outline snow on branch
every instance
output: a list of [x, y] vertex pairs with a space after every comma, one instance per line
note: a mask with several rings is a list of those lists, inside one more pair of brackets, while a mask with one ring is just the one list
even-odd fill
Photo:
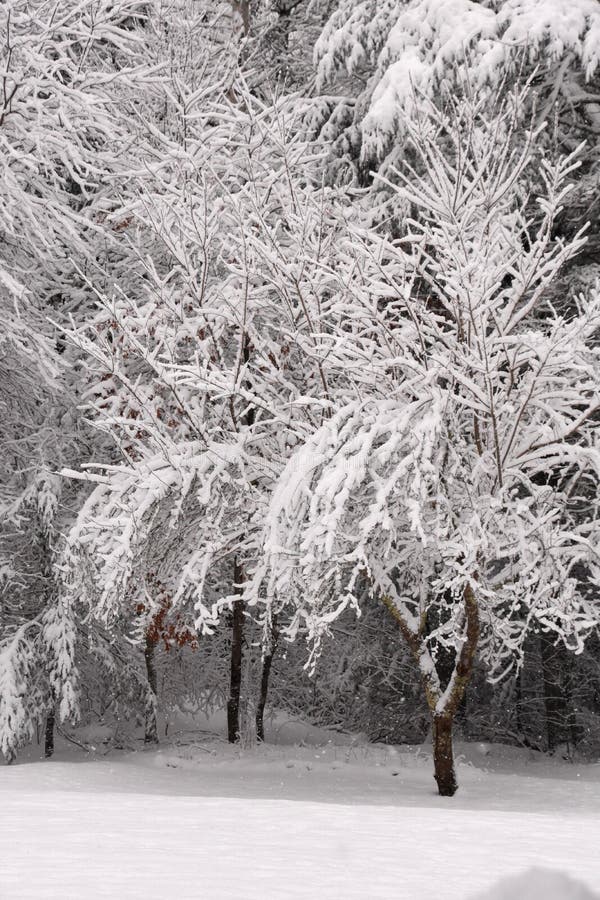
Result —
[[[295, 609], [290, 635], [305, 629], [316, 646], [339, 613], [370, 595], [393, 608], [424, 673], [432, 663], [427, 655], [438, 643], [460, 649], [468, 639], [467, 595], [472, 592], [482, 630], [481, 649], [494, 672], [521, 655], [525, 635], [536, 621], [578, 651], [598, 618], [589, 586], [599, 580], [598, 555], [587, 535], [598, 532], [597, 510], [575, 498], [599, 465], [597, 433], [598, 414], [600, 295], [597, 288], [560, 316], [546, 301], [546, 290], [562, 267], [585, 243], [581, 232], [565, 243], [553, 240], [553, 227], [578, 156], [543, 163], [537, 217], [524, 210], [523, 176], [534, 163], [534, 127], [520, 145], [513, 139], [517, 128], [510, 102], [490, 117], [477, 99], [458, 98], [449, 115], [436, 111], [408, 126], [408, 138], [425, 165], [399, 169], [389, 187], [407, 200], [412, 210], [405, 235], [393, 240], [356, 231], [355, 257], [342, 278], [349, 308], [331, 353], [342, 371], [353, 336], [347, 325], [358, 296], [369, 313], [369, 333], [380, 335], [369, 370], [338, 388], [336, 411], [291, 457], [272, 496], [264, 533], [264, 558], [252, 587], [252, 599]], [[385, 400], [369, 376], [373, 365], [388, 373]], [[441, 625], [424, 630], [433, 610]]]
[[[206, 570], [222, 552], [227, 554], [229, 538], [219, 525], [218, 506], [223, 503], [225, 494], [241, 482], [235, 472], [238, 450], [232, 446], [212, 444], [208, 447], [189, 441], [171, 452], [167, 461], [162, 455], [142, 460], [131, 466], [114, 466], [104, 469], [100, 483], [91, 475], [96, 485], [84, 503], [68, 536], [62, 567], [68, 582], [68, 592], [73, 597], [81, 589], [95, 616], [107, 622], [113, 621], [130, 599], [143, 594], [143, 582], [150, 570], [159, 570], [162, 565], [170, 574], [174, 603], [193, 594], [196, 599], [199, 625], [208, 631], [218, 618], [217, 606], [205, 603]], [[185, 566], [181, 569], [182, 543], [190, 551], [189, 543], [195, 548], [195, 566], [187, 557]]]
[[[391, 149], [392, 137], [404, 129], [405, 121], [419, 116], [421, 97], [434, 98], [446, 84], [459, 91], [467, 85], [475, 94], [493, 96], [510, 74], [525, 66], [529, 73], [537, 66], [547, 70], [563, 62], [582, 71], [588, 81], [595, 74], [600, 57], [600, 10], [595, 0], [575, 0], [567, 4], [559, 0], [493, 0], [485, 4], [469, 0], [416, 0], [406, 3], [391, 0], [377, 4], [370, 0], [344, 0], [325, 28], [314, 50], [321, 88], [346, 72], [369, 80], [358, 105], [360, 120], [355, 120], [362, 137], [362, 161], [382, 160]], [[558, 73], [557, 91], [562, 89], [563, 74]], [[566, 82], [563, 90], [573, 93]]]
[[31, 683], [31, 677], [38, 662], [36, 647], [39, 631], [39, 623], [35, 621], [20, 626], [8, 635], [4, 635], [0, 645], [0, 751], [9, 763], [13, 760], [18, 748], [32, 737], [35, 719], [31, 714], [31, 707], [36, 705]]

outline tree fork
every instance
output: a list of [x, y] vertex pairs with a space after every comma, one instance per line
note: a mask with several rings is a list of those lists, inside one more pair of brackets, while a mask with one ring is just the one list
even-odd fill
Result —
[[[441, 693], [432, 683], [432, 679], [422, 673], [422, 680], [428, 706], [432, 717], [434, 775], [440, 796], [453, 796], [458, 789], [453, 758], [452, 729], [454, 717], [472, 675], [480, 628], [478, 607], [476, 598], [470, 583], [466, 583], [463, 592], [463, 600], [465, 616], [464, 631], [464, 640], [456, 659], [454, 669], [447, 689], [448, 697], [442, 709], [438, 709]], [[389, 596], [384, 595], [382, 599], [386, 607], [398, 624], [401, 632], [418, 664], [424, 645], [424, 636], [421, 631], [417, 634], [410, 630], [401, 613]]]
[[458, 788], [454, 764], [452, 728], [455, 715], [472, 675], [480, 628], [477, 602], [471, 585], [466, 583], [463, 593], [463, 599], [465, 614], [465, 636], [450, 682], [448, 699], [442, 710], [438, 712], [437, 705], [432, 709], [434, 776], [438, 786], [438, 791], [441, 796], [453, 796]]

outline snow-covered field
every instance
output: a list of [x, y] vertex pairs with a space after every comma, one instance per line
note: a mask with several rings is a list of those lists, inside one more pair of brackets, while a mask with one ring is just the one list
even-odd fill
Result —
[[[237, 751], [215, 736], [184, 738], [157, 751], [95, 753], [89, 755], [62, 743], [53, 761], [31, 758], [11, 767], [0, 766], [0, 899], [99, 898], [161, 900], [192, 898], [261, 898], [456, 900], [485, 896], [500, 879], [517, 875], [534, 866], [571, 875], [581, 886], [566, 891], [568, 881], [542, 872], [489, 894], [490, 900], [584, 900], [600, 889], [600, 766], [549, 761], [525, 752], [497, 746], [459, 745], [461, 791], [451, 800], [436, 797], [427, 751], [368, 745], [345, 737], [305, 731], [279, 729], [279, 744]], [[285, 743], [303, 737], [303, 745]]]

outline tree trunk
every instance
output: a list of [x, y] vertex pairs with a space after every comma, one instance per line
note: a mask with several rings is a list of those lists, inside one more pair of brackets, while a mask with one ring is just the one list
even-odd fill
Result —
[[[227, 707], [228, 741], [233, 744], [240, 740], [240, 704], [242, 677], [244, 616], [243, 601], [241, 599], [233, 603], [230, 681], [230, 694]], [[241, 583], [243, 575], [242, 568], [234, 559], [234, 580], [236, 593], [241, 593]]]
[[433, 746], [434, 776], [438, 786], [438, 791], [441, 796], [452, 797], [456, 792], [458, 788], [454, 766], [452, 738], [452, 727], [453, 721], [452, 716], [446, 715], [438, 716], [434, 715], [432, 719], [433, 727]]
[[435, 660], [431, 657], [427, 643], [426, 624], [418, 632], [409, 628], [400, 611], [389, 597], [383, 596], [384, 604], [395, 618], [421, 670], [423, 685], [432, 720], [433, 738], [434, 774], [440, 796], [453, 796], [458, 788], [454, 766], [452, 740], [452, 730], [453, 720], [472, 675], [479, 636], [479, 611], [477, 601], [471, 584], [467, 583], [464, 588], [463, 597], [464, 618], [463, 629], [463, 639], [447, 684], [443, 691], [437, 669], [433, 678], [429, 667], [422, 667], [422, 661], [425, 656], [431, 665], [435, 665]]
[[524, 728], [523, 701], [522, 668], [519, 668], [514, 678], [514, 683], [515, 687], [514, 691], [515, 715], [515, 720], [516, 732], [519, 738], [523, 739], [525, 735]]
[[55, 712], [53, 708], [48, 714], [46, 718], [45, 729], [44, 752], [45, 758], [52, 758], [55, 748], [54, 744], [55, 730]]
[[569, 651], [565, 650], [568, 658], [564, 674], [564, 693], [567, 709], [567, 731], [572, 749], [576, 749], [583, 735], [578, 721], [575, 697], [575, 677], [574, 666], [575, 664], [573, 656]]
[[271, 630], [270, 644], [268, 650], [265, 654], [263, 661], [261, 677], [260, 691], [256, 714], [256, 734], [258, 742], [264, 742], [265, 738], [264, 733], [264, 713], [268, 692], [270, 674], [277, 643], [277, 632], [273, 623]]
[[144, 655], [148, 685], [147, 689], [145, 705], [145, 728], [144, 743], [148, 745], [159, 743], [158, 736], [157, 713], [157, 675], [155, 661], [155, 643], [147, 632], [145, 642]]
[[[240, 741], [240, 705], [242, 678], [244, 626], [244, 604], [243, 597], [244, 568], [235, 556], [233, 562], [233, 572], [234, 592], [241, 598], [233, 603], [230, 681], [230, 693], [227, 708], [228, 742], [233, 743]], [[255, 421], [255, 410], [253, 406], [246, 407], [238, 426], [232, 398], [230, 405], [231, 415], [236, 432], [241, 424], [246, 429], [251, 429]], [[233, 0], [234, 13], [239, 6], [244, 24], [244, 33], [249, 32], [250, 0]], [[251, 343], [248, 333], [244, 330], [241, 336], [241, 358], [245, 366], [249, 363], [251, 352]], [[245, 388], [251, 388], [251, 382], [246, 377], [243, 382]]]
[[[432, 644], [429, 640], [429, 636], [443, 624], [443, 619], [440, 609], [430, 609], [427, 614], [425, 620], [424, 634], [430, 644], [435, 661], [435, 666], [442, 692], [446, 689], [452, 678], [457, 664], [458, 654], [457, 648], [446, 646], [438, 641]], [[454, 719], [458, 723], [464, 727], [467, 723], [466, 706], [467, 694], [466, 686], [459, 700]], [[451, 602], [450, 591], [445, 591], [444, 598], [449, 607]], [[447, 608], [444, 612], [446, 620], [450, 613]]]
[[459, 707], [472, 676], [480, 629], [478, 603], [471, 585], [467, 583], [464, 588], [463, 599], [465, 617], [463, 642], [455, 663], [455, 671], [451, 677], [447, 690], [450, 692], [442, 709], [438, 713], [437, 704], [432, 710], [433, 732], [434, 774], [440, 796], [453, 796], [458, 788], [454, 766], [452, 739], [452, 728], [454, 717]]
[[543, 631], [540, 635], [540, 646], [542, 667], [547, 740], [547, 749], [551, 752], [557, 749], [561, 744], [577, 742], [577, 732], [576, 719], [572, 705], [572, 660], [568, 652], [562, 645], [554, 643], [552, 634]]
[[542, 666], [545, 716], [546, 720], [547, 744], [548, 751], [552, 752], [561, 744], [564, 730], [563, 725], [566, 719], [565, 700], [562, 690], [560, 675], [560, 662], [558, 648], [554, 645], [551, 634], [543, 632], [540, 635], [540, 646]]

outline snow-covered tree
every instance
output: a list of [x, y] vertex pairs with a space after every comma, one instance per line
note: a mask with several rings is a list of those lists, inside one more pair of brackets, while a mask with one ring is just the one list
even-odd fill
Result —
[[252, 96], [241, 78], [234, 85], [220, 76], [189, 95], [170, 116], [183, 124], [156, 138], [154, 157], [130, 180], [128, 196], [110, 218], [128, 223], [121, 235], [130, 250], [130, 273], [110, 296], [97, 287], [98, 312], [89, 325], [75, 329], [71, 335], [89, 369], [89, 409], [94, 425], [115, 439], [119, 455], [101, 462], [89, 476], [97, 485], [82, 508], [67, 547], [68, 566], [78, 579], [71, 589], [76, 595], [82, 587], [96, 615], [105, 622], [144, 605], [136, 626], [143, 629], [158, 611], [145, 599], [151, 571], [172, 597], [173, 614], [184, 615], [186, 626], [209, 632], [218, 624], [223, 609], [231, 609], [239, 630], [243, 624], [241, 587], [256, 559], [257, 533], [269, 490], [300, 430], [310, 433], [322, 418], [328, 389], [314, 332], [322, 318], [318, 303], [332, 281], [328, 259], [335, 250], [334, 231], [326, 224], [329, 213], [317, 182], [320, 153], [293, 136], [295, 98], [266, 103]]
[[10, 759], [38, 720], [57, 705], [63, 717], [74, 710], [73, 615], [61, 598], [53, 562], [61, 531], [72, 512], [72, 490], [65, 490], [57, 472], [63, 464], [76, 464], [85, 455], [77, 423], [74, 372], [55, 323], [68, 312], [80, 316], [90, 296], [80, 273], [95, 266], [107, 243], [96, 206], [107, 186], [101, 183], [121, 168], [132, 135], [122, 109], [132, 102], [133, 75], [146, 84], [136, 53], [139, 42], [131, 19], [145, 7], [139, 0], [128, 0], [117, 5], [99, 0], [56, 4], [42, 0], [10, 0], [0, 8], [0, 44], [2, 48], [3, 88], [0, 100], [1, 184], [0, 223], [0, 304], [3, 320], [0, 403], [3, 415], [2, 454], [0, 481], [2, 512], [2, 608], [0, 612], [0, 749]]
[[[547, 134], [567, 152], [600, 127], [597, 82], [600, 10], [595, 0], [574, 0], [569, 5], [557, 0], [425, 0], [342, 0], [314, 46], [321, 97], [315, 101], [309, 120], [315, 128], [323, 127], [326, 138], [334, 141], [335, 169], [342, 173], [354, 172], [364, 182], [370, 181], [370, 171], [396, 166], [405, 152], [404, 121], [417, 115], [422, 96], [433, 98], [446, 84], [459, 91], [466, 80], [474, 92], [492, 97], [504, 86], [534, 78], [535, 90], [531, 92], [539, 122], [556, 116], [557, 128]], [[595, 151], [591, 146], [587, 153], [596, 160]]]
[[[597, 442], [599, 359], [595, 335], [600, 324], [600, 293], [582, 297], [568, 316], [558, 314], [547, 301], [547, 288], [562, 266], [585, 243], [582, 234], [567, 243], [554, 238], [552, 227], [579, 163], [574, 155], [553, 162], [535, 155], [536, 129], [520, 144], [523, 94], [512, 95], [493, 111], [467, 93], [465, 100], [448, 97], [442, 110], [423, 98], [417, 125], [407, 118], [404, 126], [420, 170], [404, 164], [389, 187], [413, 210], [402, 237], [394, 241], [356, 230], [348, 237], [348, 264], [339, 274], [339, 303], [347, 309], [330, 352], [342, 359], [370, 360], [363, 378], [354, 366], [355, 392], [336, 398], [335, 412], [290, 459], [273, 494], [264, 538], [264, 560], [253, 581], [254, 600], [266, 595], [273, 610], [291, 603], [296, 613], [288, 634], [305, 629], [316, 650], [332, 622], [349, 606], [357, 609], [365, 590], [390, 610], [419, 667], [433, 726], [435, 775], [441, 795], [452, 795], [456, 789], [451, 740], [452, 721], [479, 652], [497, 678], [519, 661], [525, 637], [534, 623], [577, 652], [599, 619], [594, 596], [600, 576], [597, 553], [598, 504], [594, 490], [600, 461]], [[544, 186], [532, 214], [524, 188], [530, 168], [539, 167]], [[441, 680], [438, 654], [450, 650], [455, 661], [447, 681]]]
[[1, 571], [0, 600], [0, 750], [9, 761], [13, 758], [17, 748], [30, 736], [34, 724], [59, 703], [64, 714], [72, 710], [72, 645], [69, 617], [57, 596], [52, 564], [59, 534], [57, 524], [62, 518], [66, 499], [55, 467], [73, 456], [76, 434], [61, 388], [59, 360], [38, 315], [31, 309], [27, 296], [21, 296], [11, 310], [5, 307], [0, 400], [3, 416], [1, 490], [2, 524], [0, 530]]

